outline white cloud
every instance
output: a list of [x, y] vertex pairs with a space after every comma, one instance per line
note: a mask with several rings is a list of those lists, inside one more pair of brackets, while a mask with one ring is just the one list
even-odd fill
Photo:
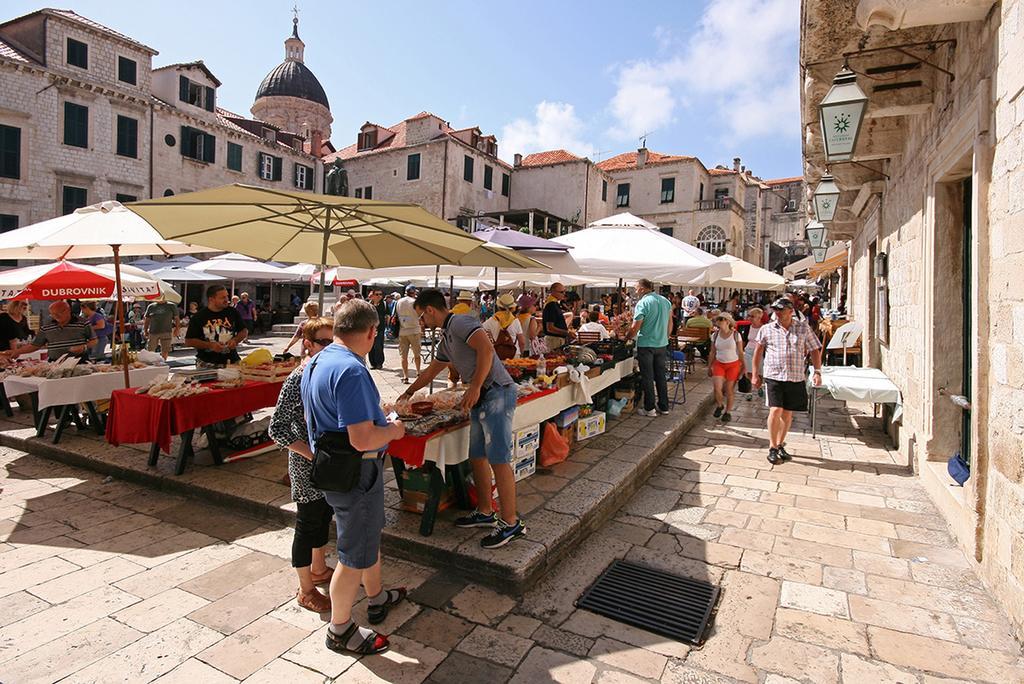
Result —
[[[726, 127], [722, 135], [733, 142], [754, 136], [776, 133], [799, 134], [793, 118], [798, 113], [797, 60], [799, 0], [711, 0], [703, 14], [697, 31], [679, 53], [662, 59], [637, 61], [620, 68], [617, 75], [617, 91], [608, 106], [616, 122], [607, 133], [621, 140], [633, 138], [672, 122], [678, 105], [711, 106], [711, 114]], [[657, 27], [652, 37], [662, 50], [670, 44], [662, 27]]]
[[533, 119], [519, 118], [504, 126], [499, 147], [501, 158], [510, 163], [516, 153], [528, 154], [534, 152], [561, 148], [581, 156], [592, 156], [595, 149], [593, 145], [583, 140], [584, 124], [576, 114], [574, 106], [567, 103], [542, 101], [536, 106]]

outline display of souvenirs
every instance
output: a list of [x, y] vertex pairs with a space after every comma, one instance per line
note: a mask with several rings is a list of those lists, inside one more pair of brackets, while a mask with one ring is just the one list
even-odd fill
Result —
[[287, 361], [272, 361], [256, 365], [248, 364], [240, 364], [238, 367], [241, 377], [246, 380], [266, 382], [283, 382], [296, 367], [298, 362], [298, 359]]
[[211, 387], [191, 382], [177, 376], [165, 376], [161, 378], [155, 378], [146, 385], [137, 390], [137, 394], [145, 394], [157, 398], [166, 400], [202, 394], [211, 391]]

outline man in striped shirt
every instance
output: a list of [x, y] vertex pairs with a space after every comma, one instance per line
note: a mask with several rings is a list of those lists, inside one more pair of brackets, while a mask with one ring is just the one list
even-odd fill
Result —
[[56, 360], [65, 354], [86, 358], [88, 351], [97, 344], [93, 329], [89, 324], [72, 316], [70, 305], [64, 300], [59, 300], [52, 303], [49, 308], [51, 322], [41, 326], [36, 336], [31, 343], [20, 346], [16, 349], [4, 353], [11, 358], [27, 353], [33, 352], [45, 347], [50, 361]]

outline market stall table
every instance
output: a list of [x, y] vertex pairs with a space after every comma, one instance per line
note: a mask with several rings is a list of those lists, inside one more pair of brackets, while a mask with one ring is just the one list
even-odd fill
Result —
[[894, 423], [900, 420], [902, 413], [902, 397], [899, 389], [880, 369], [843, 366], [822, 366], [822, 383], [818, 388], [813, 385], [813, 369], [808, 381], [811, 399], [811, 411], [812, 437], [816, 438], [817, 398], [819, 391], [827, 391], [833, 398], [843, 401], [852, 401], [869, 402], [873, 404], [895, 404], [895, 409], [892, 419]]
[[[77, 406], [84, 403], [97, 433], [102, 434], [101, 424], [95, 405], [96, 401], [109, 399], [113, 392], [124, 385], [123, 375], [119, 372], [104, 372], [81, 376], [50, 379], [43, 377], [10, 375], [3, 380], [4, 394], [9, 397], [31, 393], [38, 437], [44, 436], [51, 413], [56, 413], [58, 420], [52, 443], [58, 443], [64, 430], [72, 420], [79, 423]], [[132, 369], [128, 372], [130, 384], [134, 386], [144, 385], [168, 372], [166, 365]]]
[[[437, 510], [443, 490], [445, 475], [451, 476], [458, 504], [466, 508], [467, 494], [458, 465], [469, 458], [470, 427], [468, 422], [420, 436], [407, 436], [390, 444], [388, 449], [397, 480], [401, 484], [401, 475], [406, 467], [423, 468], [429, 472], [429, 492], [420, 527], [421, 536], [429, 536], [432, 532]], [[579, 383], [571, 383], [567, 386], [546, 390], [522, 397], [517, 404], [512, 426], [514, 431], [551, 419], [565, 409], [588, 402], [586, 394]], [[586, 379], [589, 394], [600, 392], [633, 373], [635, 359], [629, 358], [608, 368], [597, 377]]]
[[214, 424], [263, 408], [275, 406], [283, 382], [267, 382], [249, 381], [236, 388], [216, 389], [200, 394], [170, 399], [165, 399], [138, 393], [135, 389], [113, 391], [106, 431], [106, 440], [115, 446], [125, 443], [151, 443], [148, 464], [155, 467], [160, 450], [170, 453], [172, 435], [180, 435], [182, 442], [174, 474], [181, 475], [189, 458], [193, 457], [192, 438], [196, 429], [206, 432], [214, 462], [219, 465], [224, 461], [211, 429]]

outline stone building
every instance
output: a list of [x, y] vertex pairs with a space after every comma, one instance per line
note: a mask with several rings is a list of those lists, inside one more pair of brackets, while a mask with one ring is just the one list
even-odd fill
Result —
[[[883, 370], [903, 392], [903, 418], [895, 437], [900, 451], [910, 461], [980, 575], [1024, 636], [1024, 387], [1024, 293], [1019, 284], [1024, 265], [1024, 5], [1020, 0], [804, 0], [801, 31], [802, 113], [806, 181], [810, 192], [828, 167], [843, 192], [829, 238], [850, 240], [847, 302], [853, 318], [864, 323], [865, 363]], [[826, 165], [818, 107], [845, 58], [868, 99], [866, 114], [850, 162]], [[958, 451], [970, 464], [971, 474], [964, 487], [957, 487], [946, 472], [946, 461]]]
[[748, 221], [748, 244], [756, 244], [761, 267], [780, 273], [784, 266], [808, 255], [809, 249], [804, 230], [808, 221], [806, 210], [804, 183], [803, 176], [768, 180], [762, 183], [760, 224], [762, 228], [760, 236], [752, 235]]
[[281, 126], [241, 117], [216, 106], [216, 90], [221, 84], [202, 61], [152, 68], [154, 49], [68, 10], [43, 9], [0, 24], [0, 223], [0, 230], [8, 230], [70, 212], [82, 206], [109, 199], [125, 201], [161, 196], [237, 182], [286, 188], [318, 189], [322, 181], [322, 165], [299, 133]]
[[492, 135], [483, 135], [479, 128], [453, 129], [448, 122], [425, 110], [390, 127], [367, 122], [356, 133], [356, 142], [322, 158], [328, 168], [337, 167], [345, 171], [349, 196], [360, 198], [415, 202], [434, 214], [466, 227], [475, 216], [509, 209], [512, 167], [497, 158], [497, 139]]
[[[585, 227], [589, 222], [613, 214], [614, 198], [608, 189], [613, 186], [612, 178], [589, 159], [577, 156], [565, 150], [553, 150], [526, 155], [515, 155], [510, 209], [528, 212], [527, 228], [533, 232], [554, 235], [567, 231], [574, 227]], [[541, 212], [557, 218], [554, 225], [529, 220], [529, 216]]]

